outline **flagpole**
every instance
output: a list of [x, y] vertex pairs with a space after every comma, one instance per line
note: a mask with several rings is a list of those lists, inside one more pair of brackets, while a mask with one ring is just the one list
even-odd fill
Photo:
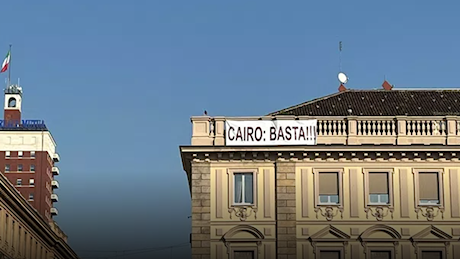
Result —
[[9, 53], [10, 57], [9, 58], [9, 62], [8, 67], [9, 65], [8, 72], [8, 84], [7, 88], [9, 88], [11, 84], [11, 65], [12, 61], [11, 50], [12, 44], [10, 44], [9, 47]]

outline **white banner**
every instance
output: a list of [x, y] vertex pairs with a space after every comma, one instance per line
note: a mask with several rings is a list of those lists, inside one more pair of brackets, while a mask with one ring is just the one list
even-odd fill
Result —
[[270, 145], [316, 145], [316, 137], [317, 119], [313, 120], [280, 120], [266, 121], [262, 120], [252, 121], [226, 121], [225, 125], [226, 133], [226, 146], [247, 146]]

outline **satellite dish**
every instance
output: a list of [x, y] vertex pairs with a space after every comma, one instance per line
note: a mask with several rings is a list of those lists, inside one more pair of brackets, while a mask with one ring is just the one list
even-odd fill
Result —
[[348, 80], [348, 78], [345, 73], [341, 72], [338, 74], [338, 79], [342, 84], [346, 84]]

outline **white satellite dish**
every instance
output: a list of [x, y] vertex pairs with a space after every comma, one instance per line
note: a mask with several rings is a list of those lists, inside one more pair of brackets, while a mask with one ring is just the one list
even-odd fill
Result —
[[341, 72], [338, 74], [338, 79], [342, 84], [346, 84], [348, 80], [348, 78], [345, 73]]

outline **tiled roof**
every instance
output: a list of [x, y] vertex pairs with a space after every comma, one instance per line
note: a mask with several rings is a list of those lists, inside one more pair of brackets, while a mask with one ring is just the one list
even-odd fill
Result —
[[269, 114], [270, 115], [322, 116], [399, 116], [403, 115], [412, 116], [429, 116], [452, 115], [460, 115], [460, 89], [428, 89], [430, 90], [418, 89], [404, 90], [393, 89], [391, 90], [348, 90], [313, 100], [291, 107]]

